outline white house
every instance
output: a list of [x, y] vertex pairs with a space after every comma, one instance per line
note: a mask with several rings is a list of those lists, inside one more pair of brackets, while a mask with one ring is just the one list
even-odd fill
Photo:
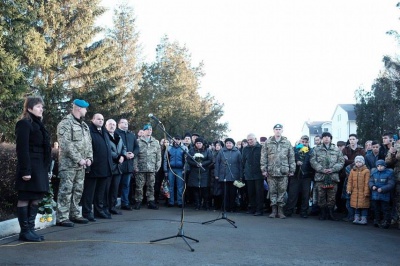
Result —
[[337, 143], [337, 141], [347, 141], [349, 134], [357, 133], [356, 117], [355, 110], [355, 104], [339, 104], [336, 108], [331, 119], [332, 121], [332, 130], [331, 132], [333, 136], [333, 143]]
[[356, 117], [354, 104], [340, 104], [336, 106], [331, 121], [315, 121], [311, 122], [309, 121], [304, 123], [302, 129], [302, 135], [306, 135], [310, 136], [310, 146], [314, 146], [313, 139], [316, 135], [320, 135], [324, 132], [329, 132], [333, 135], [332, 143], [337, 143], [337, 141], [347, 141], [349, 134], [353, 133], [357, 133]]

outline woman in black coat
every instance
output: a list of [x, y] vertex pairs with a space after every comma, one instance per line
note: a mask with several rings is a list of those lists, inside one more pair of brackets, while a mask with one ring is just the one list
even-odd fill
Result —
[[43, 107], [44, 103], [41, 97], [30, 96], [26, 98], [21, 118], [17, 123], [15, 128], [17, 161], [16, 184], [16, 189], [18, 192], [18, 200], [17, 207], [18, 219], [21, 230], [19, 235], [19, 239], [24, 241], [37, 242], [44, 240], [43, 236], [37, 235], [34, 230], [35, 226], [35, 221], [38, 210], [38, 204], [49, 190], [49, 178], [48, 173], [51, 160], [51, 149], [49, 133], [45, 128], [42, 122]]

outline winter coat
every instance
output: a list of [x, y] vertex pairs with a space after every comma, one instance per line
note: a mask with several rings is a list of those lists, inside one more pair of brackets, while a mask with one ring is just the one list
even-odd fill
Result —
[[122, 140], [119, 135], [115, 132], [114, 133], [114, 137], [112, 137], [110, 133], [108, 135], [110, 142], [111, 147], [112, 165], [112, 174], [115, 175], [122, 174], [121, 168], [122, 164], [118, 162], [122, 156], [123, 157], [125, 162], [126, 158], [126, 148]]
[[[371, 200], [380, 200], [388, 202], [390, 201], [390, 193], [393, 188], [394, 188], [395, 184], [395, 182], [393, 176], [393, 170], [388, 168], [386, 168], [382, 171], [378, 171], [378, 169], [373, 169], [371, 173], [371, 176], [369, 182], [369, 186], [371, 190]], [[375, 186], [382, 189], [382, 192], [378, 192], [377, 190], [372, 190], [373, 185], [374, 186]]]
[[365, 158], [365, 164], [369, 170], [374, 169], [372, 168], [376, 168], [376, 161], [378, 160], [379, 154], [375, 155], [371, 152], [372, 153], [367, 154]]
[[95, 125], [91, 124], [89, 127], [90, 129], [90, 133], [92, 141], [93, 153], [93, 163], [86, 169], [86, 173], [85, 178], [104, 178], [112, 176], [112, 169], [113, 165], [111, 151], [111, 146], [109, 138], [108, 133], [104, 127], [101, 128], [101, 134]]
[[[29, 114], [32, 120], [25, 118], [18, 121], [15, 128], [17, 161], [16, 180], [15, 186], [17, 190], [22, 191], [44, 192], [48, 192], [49, 188], [49, 179], [48, 175], [51, 158], [51, 154], [50, 137], [39, 118], [31, 114]], [[29, 181], [25, 181], [21, 178], [28, 175], [32, 176]]]
[[83, 167], [79, 165], [79, 161], [83, 159], [89, 159], [93, 161], [93, 157], [92, 142], [89, 127], [85, 122], [78, 121], [72, 114], [68, 114], [57, 126], [57, 136], [60, 148], [59, 153], [59, 171], [68, 170], [77, 170]]
[[[294, 177], [307, 178], [312, 178], [314, 175], [315, 171], [312, 167], [310, 161], [311, 156], [310, 155], [312, 151], [308, 146], [309, 150], [307, 153], [302, 153], [299, 148], [295, 148], [294, 153], [295, 151], [296, 170], [294, 176]], [[301, 166], [296, 164], [299, 161], [303, 162]]]
[[190, 166], [190, 170], [188, 182], [188, 186], [191, 187], [208, 187], [210, 182], [209, 177], [209, 168], [213, 162], [213, 156], [210, 150], [204, 148], [200, 150], [196, 149], [197, 148], [192, 148], [189, 152], [189, 154], [193, 157], [195, 153], [201, 153], [204, 157], [201, 163], [204, 170], [198, 167], [196, 162], [191, 158], [187, 158], [189, 159], [187, 161]]
[[186, 146], [182, 147], [182, 148], [178, 146], [172, 145], [167, 148], [167, 152], [165, 152], [164, 157], [164, 161], [163, 166], [164, 170], [167, 174], [169, 168], [177, 169], [181, 169], [183, 170], [185, 162], [185, 153], [183, 149], [187, 149]]
[[132, 159], [126, 159], [120, 166], [121, 170], [123, 174], [129, 173], [133, 173], [134, 169], [134, 160], [135, 160], [137, 156], [139, 151], [139, 147], [138, 142], [136, 136], [133, 132], [129, 131], [125, 131], [117, 128], [115, 132], [119, 135], [123, 142], [126, 148], [126, 152], [130, 152], [134, 153], [134, 158]]
[[242, 165], [244, 169], [243, 172], [243, 179], [246, 180], [260, 180], [264, 179], [263, 175], [262, 175], [260, 162], [261, 158], [261, 154], [262, 146], [258, 142], [253, 146], [246, 146], [242, 151]]
[[150, 139], [146, 141], [145, 137], [141, 137], [138, 141], [139, 147], [139, 152], [137, 157], [134, 161], [134, 167], [136, 171], [141, 172], [156, 172], [160, 169], [162, 161], [161, 154], [161, 148], [158, 140], [152, 137], [148, 138]]
[[218, 177], [219, 182], [223, 182], [224, 180], [229, 181], [233, 181], [241, 179], [243, 175], [242, 160], [242, 156], [240, 152], [237, 147], [233, 147], [232, 149], [228, 149], [225, 147], [221, 149], [216, 158], [214, 173], [215, 177]]
[[285, 137], [281, 137], [280, 141], [276, 141], [274, 135], [266, 141], [262, 147], [261, 154], [260, 167], [262, 172], [268, 172], [268, 176], [287, 176], [290, 174], [294, 174], [296, 168], [293, 148], [289, 140]]
[[350, 146], [351, 145], [347, 145], [342, 151], [343, 156], [347, 156], [348, 158], [349, 159], [345, 159], [345, 162], [344, 167], [353, 163], [356, 156], [363, 156], [365, 159], [365, 150], [361, 146], [357, 146], [356, 149], [353, 150]]
[[[325, 180], [325, 177], [330, 177], [333, 182], [339, 182], [339, 171], [343, 168], [345, 160], [341, 152], [335, 145], [331, 143], [328, 148], [323, 144], [314, 147], [310, 160], [311, 166], [315, 169], [316, 173], [315, 174], [314, 181], [321, 182]], [[322, 171], [326, 169], [332, 169], [332, 173], [328, 175]]]
[[351, 194], [350, 199], [350, 204], [352, 208], [370, 208], [370, 190], [368, 185], [370, 177], [370, 172], [368, 168], [364, 165], [359, 168], [355, 167], [351, 170], [348, 178], [347, 189]]

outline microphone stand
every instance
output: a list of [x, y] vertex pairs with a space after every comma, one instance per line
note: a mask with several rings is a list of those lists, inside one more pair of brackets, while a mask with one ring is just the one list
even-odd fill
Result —
[[[186, 171], [184, 171], [183, 175], [184, 191], [182, 195], [182, 202], [181, 215], [180, 226], [176, 235], [174, 235], [154, 240], [151, 240], [150, 243], [153, 243], [165, 240], [179, 237], [183, 239], [190, 249], [190, 251], [194, 252], [194, 250], [188, 242], [187, 239], [189, 239], [198, 243], [200, 241], [196, 239], [188, 236], [185, 236], [183, 228], [184, 224], [184, 211], [185, 201], [186, 181], [185, 182], [186, 175]], [[173, 143], [177, 143], [176, 142], [166, 131], [163, 126], [161, 122], [151, 114], [150, 118], [152, 118], [157, 122], [157, 126], [171, 139]], [[180, 145], [178, 145], [185, 155], [185, 162], [187, 157], [188, 156], [196, 162], [194, 158], [190, 155], [186, 149], [185, 149]], [[198, 163], [197, 163], [199, 168], [205, 169]]]
[[[223, 211], [221, 215], [221, 217], [208, 221], [201, 223], [204, 224], [210, 224], [216, 221], [221, 220], [225, 220], [230, 223], [233, 227], [237, 228], [236, 224], [235, 226], [235, 221], [232, 220], [227, 217], [226, 208], [226, 179], [225, 176], [223, 181], [224, 183], [224, 190], [223, 207]], [[234, 177], [230, 167], [227, 159], [222, 149], [219, 151], [221, 152], [223, 157], [224, 157], [225, 163], [228, 169], [230, 174], [232, 177], [233, 180], [234, 178]], [[219, 183], [219, 180], [218, 181]]]

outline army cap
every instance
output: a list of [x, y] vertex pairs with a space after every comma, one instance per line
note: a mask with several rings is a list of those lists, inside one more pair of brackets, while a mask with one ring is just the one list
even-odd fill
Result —
[[73, 101], [73, 105], [74, 104], [79, 107], [83, 108], [87, 108], [89, 105], [89, 103], [84, 100], [80, 99], [76, 99]]
[[303, 140], [309, 140], [309, 137], [306, 135], [304, 135], [300, 138]]
[[272, 128], [275, 129], [282, 129], [283, 128], [282, 124], [277, 124]]

